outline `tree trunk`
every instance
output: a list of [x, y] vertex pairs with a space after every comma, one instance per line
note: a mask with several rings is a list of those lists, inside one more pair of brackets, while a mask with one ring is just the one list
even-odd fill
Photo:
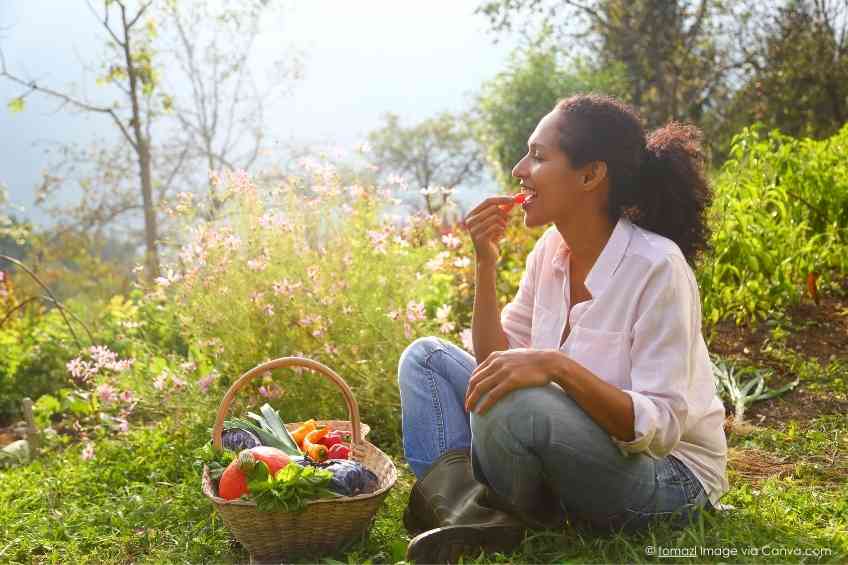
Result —
[[124, 40], [123, 45], [129, 83], [132, 108], [132, 118], [131, 123], [135, 140], [134, 147], [138, 160], [144, 215], [146, 252], [145, 257], [145, 270], [148, 280], [152, 281], [160, 275], [160, 269], [157, 245], [158, 240], [156, 211], [152, 191], [152, 182], [150, 140], [146, 138], [142, 130], [142, 119], [138, 93], [138, 70], [135, 66], [131, 49], [130, 25], [127, 21], [125, 7], [121, 4], [121, 10], [124, 33]]

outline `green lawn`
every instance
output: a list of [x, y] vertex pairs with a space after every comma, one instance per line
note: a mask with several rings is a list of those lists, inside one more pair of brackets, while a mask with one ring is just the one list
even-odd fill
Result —
[[[769, 401], [751, 412], [762, 416], [766, 425], [729, 436], [732, 463], [729, 473], [732, 489], [721, 501], [736, 508], [706, 515], [701, 521], [680, 532], [658, 526], [641, 535], [592, 538], [569, 529], [530, 535], [514, 555], [469, 556], [475, 562], [793, 562], [848, 562], [848, 416], [844, 412], [828, 415], [816, 414], [816, 402], [825, 407], [844, 400], [848, 389], [848, 362], [843, 353], [823, 359], [810, 358], [791, 348], [791, 341], [765, 340], [757, 353], [759, 362], [778, 367], [784, 375], [801, 377], [801, 387], [784, 398]], [[234, 542], [200, 490], [199, 470], [194, 463], [194, 450], [207, 440], [214, 400], [209, 398], [166, 418], [148, 411], [148, 422], [135, 422], [126, 437], [96, 440], [94, 460], [82, 460], [80, 444], [57, 442], [30, 465], [0, 472], [0, 562], [27, 563], [247, 562], [248, 554]], [[413, 477], [398, 456], [399, 480], [378, 514], [368, 537], [340, 554], [327, 557], [325, 562], [392, 563], [403, 560], [408, 537], [400, 520]], [[783, 416], [797, 414], [798, 420]]]

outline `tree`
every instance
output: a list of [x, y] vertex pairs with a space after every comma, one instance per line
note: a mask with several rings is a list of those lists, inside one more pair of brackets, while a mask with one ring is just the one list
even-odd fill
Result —
[[546, 37], [541, 37], [527, 47], [516, 50], [511, 56], [507, 68], [483, 85], [477, 98], [475, 110], [476, 134], [480, 144], [486, 151], [486, 157], [500, 184], [507, 189], [515, 184], [510, 171], [527, 151], [527, 141], [540, 119], [552, 109], [558, 100], [577, 93], [604, 92], [615, 95], [620, 94], [626, 86], [621, 77], [621, 69], [613, 66], [601, 71], [592, 69], [578, 59], [569, 63], [561, 62], [557, 52], [546, 44]]
[[541, 17], [554, 28], [564, 53], [582, 52], [594, 67], [620, 66], [624, 71], [628, 87], [624, 98], [638, 110], [650, 128], [662, 125], [671, 120], [685, 120], [699, 123], [723, 89], [727, 73], [739, 64], [720, 37], [729, 31], [726, 19], [721, 18], [728, 12], [721, 1], [700, 0], [695, 2], [683, 0], [567, 0], [560, 2], [549, 0], [489, 0], [477, 10], [488, 17], [495, 32], [507, 32], [518, 21], [523, 28], [532, 18]]
[[86, 100], [39, 84], [33, 80], [25, 80], [8, 72], [5, 62], [0, 51], [0, 76], [25, 87], [27, 91], [12, 100], [8, 105], [12, 111], [23, 111], [25, 98], [35, 92], [40, 92], [60, 100], [63, 107], [69, 105], [76, 110], [101, 114], [109, 117], [120, 132], [124, 141], [131, 147], [137, 169], [144, 221], [144, 234], [146, 250], [145, 259], [148, 275], [152, 277], [158, 276], [159, 271], [157, 215], [155, 209], [151, 165], [151, 132], [143, 105], [147, 105], [149, 114], [159, 111], [161, 106], [153, 110], [150, 106], [156, 104], [155, 95], [159, 79], [153, 65], [151, 42], [156, 29], [141, 19], [152, 5], [152, 0], [141, 4], [136, 11], [130, 10], [124, 0], [104, 0], [102, 14], [97, 14], [92, 4], [87, 5], [100, 20], [103, 28], [110, 38], [109, 47], [111, 55], [106, 74], [98, 80], [113, 84], [121, 91], [123, 106], [119, 103], [108, 106], [94, 104]]
[[825, 138], [835, 134], [848, 119], [848, 0], [794, 0], [775, 10], [763, 20], [755, 40], [753, 54], [749, 61], [749, 74], [743, 86], [737, 93], [727, 113], [730, 132], [755, 120], [797, 137]]
[[[188, 192], [201, 216], [215, 219], [224, 203], [209, 175], [209, 171], [247, 169], [254, 164], [265, 148], [262, 132], [264, 104], [279, 90], [279, 86], [299, 76], [299, 63], [278, 62], [275, 76], [261, 92], [253, 78], [250, 66], [253, 44], [268, 0], [251, 0], [239, 3], [237, 8], [211, 8], [201, 0], [147, 2], [131, 14], [126, 1], [103, 0], [101, 24], [109, 39], [109, 49], [97, 84], [114, 88], [118, 100], [110, 106], [99, 105], [12, 75], [3, 64], [3, 76], [29, 89], [9, 103], [12, 111], [22, 111], [25, 98], [33, 92], [44, 92], [81, 111], [98, 112], [110, 117], [122, 135], [119, 143], [98, 140], [89, 147], [59, 145], [51, 154], [51, 164], [37, 193], [37, 202], [45, 207], [69, 180], [77, 180], [83, 196], [75, 208], [53, 207], [48, 209], [56, 216], [72, 222], [74, 228], [93, 229], [95, 238], [108, 237], [101, 232], [120, 226], [129, 240], [144, 241], [146, 252], [146, 276], [154, 279], [159, 273], [159, 255], [163, 244], [178, 245], [180, 235], [163, 212]], [[140, 211], [143, 215], [143, 230], [139, 233], [137, 219]], [[137, 181], [133, 182], [133, 169], [140, 171]], [[120, 16], [120, 25], [113, 24], [116, 14]]]
[[406, 198], [408, 204], [419, 206], [418, 194], [424, 195], [424, 207], [429, 214], [440, 212], [449, 213], [451, 205], [449, 196], [459, 185], [472, 186], [478, 182], [483, 171], [483, 162], [480, 150], [470, 129], [470, 116], [444, 113], [409, 127], [402, 126], [398, 116], [390, 113], [385, 116], [385, 126], [370, 133], [368, 137], [376, 162], [380, 167], [382, 180], [405, 178], [404, 183], [411, 181], [413, 198]]

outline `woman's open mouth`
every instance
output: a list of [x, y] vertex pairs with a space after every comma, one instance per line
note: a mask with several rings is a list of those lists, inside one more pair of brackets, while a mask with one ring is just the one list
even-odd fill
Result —
[[526, 187], [522, 187], [522, 193], [525, 197], [523, 204], [522, 202], [522, 207], [526, 210], [537, 198], [537, 194], [535, 190]]

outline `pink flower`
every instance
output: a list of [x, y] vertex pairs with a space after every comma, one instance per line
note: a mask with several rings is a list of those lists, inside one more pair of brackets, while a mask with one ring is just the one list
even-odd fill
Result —
[[203, 393], [207, 393], [209, 388], [213, 381], [217, 378], [218, 374], [214, 369], [208, 374], [204, 377], [197, 381], [197, 386]]
[[287, 296], [292, 294], [294, 290], [295, 290], [303, 286], [301, 282], [294, 283], [290, 282], [286, 277], [280, 281], [273, 283], [272, 288], [275, 294], [282, 296]]
[[413, 335], [412, 327], [409, 323], [405, 321], [404, 324], [404, 335], [407, 340], [408, 340], [412, 339]]
[[443, 322], [440, 327], [440, 331], [444, 334], [449, 334], [454, 331], [455, 327], [455, 323], [453, 322]]
[[93, 375], [97, 373], [97, 368], [94, 363], [83, 360], [79, 357], [73, 359], [66, 364], [66, 367], [74, 380], [79, 383], [83, 383], [88, 382]]
[[400, 311], [398, 310], [393, 310], [389, 312], [388, 311], [387, 317], [388, 317], [393, 320], [397, 320], [400, 316]]
[[259, 393], [262, 397], [270, 399], [274, 399], [279, 398], [283, 395], [283, 390], [280, 386], [275, 383], [270, 383], [272, 384], [264, 385], [259, 387]]
[[266, 304], [263, 310], [264, 314], [269, 317], [273, 317], [275, 313], [273, 304]]
[[167, 370], [163, 370], [157, 377], [153, 382], [153, 387], [158, 391], [163, 391], [167, 384]]
[[134, 400], [134, 396], [133, 392], [129, 390], [126, 390], [121, 392], [119, 396], [119, 400], [123, 403], [127, 404], [131, 404]]
[[451, 233], [442, 236], [442, 241], [447, 247], [451, 249], [455, 249], [459, 247], [462, 243], [460, 239], [455, 236]]
[[90, 460], [94, 458], [95, 454], [94, 444], [90, 442], [86, 444], [81, 453], [81, 458], [84, 460]]
[[105, 404], [110, 404], [116, 401], [118, 397], [117, 393], [114, 387], [106, 383], [101, 383], [96, 389], [96, 394], [99, 400]]
[[425, 307], [423, 303], [412, 301], [407, 304], [407, 320], [411, 322], [422, 321], [426, 319]]
[[129, 428], [129, 424], [127, 419], [119, 417], [115, 417], [115, 421], [117, 424], [118, 431], [121, 433], [127, 433]]
[[466, 328], [460, 333], [460, 337], [462, 344], [465, 349], [473, 354], [474, 352], [473, 341], [472, 336], [472, 332], [470, 328]]
[[257, 272], [261, 272], [265, 270], [268, 266], [268, 261], [266, 257], [259, 257], [261, 258], [252, 259], [247, 261], [247, 267], [252, 271]]

